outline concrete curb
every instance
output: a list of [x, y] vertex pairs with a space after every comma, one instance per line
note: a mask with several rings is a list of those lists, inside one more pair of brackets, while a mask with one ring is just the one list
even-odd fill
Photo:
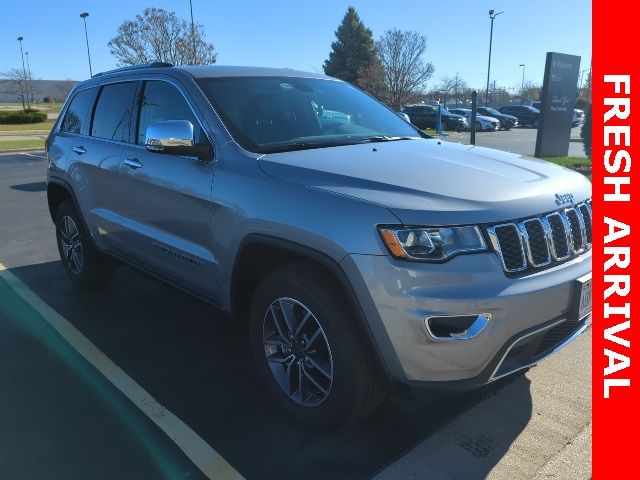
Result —
[[0, 150], [0, 155], [19, 153], [28, 152], [44, 152], [44, 149], [39, 147], [40, 148], [30, 148], [16, 149]]

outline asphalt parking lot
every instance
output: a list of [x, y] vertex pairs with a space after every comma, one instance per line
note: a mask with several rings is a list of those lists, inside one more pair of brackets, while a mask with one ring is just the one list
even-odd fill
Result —
[[[250, 357], [245, 326], [207, 304], [129, 268], [120, 268], [107, 290], [87, 293], [74, 288], [65, 277], [55, 246], [54, 229], [47, 210], [45, 184], [46, 161], [42, 152], [0, 155], [0, 411], [0, 479], [216, 478], [293, 479], [508, 478], [587, 478], [590, 474], [590, 332], [561, 352], [524, 375], [504, 380], [477, 391], [418, 404], [390, 403], [372, 419], [354, 429], [341, 433], [320, 435], [303, 431], [280, 415], [258, 383]], [[207, 456], [213, 466], [205, 472], [197, 460]]]
[[[476, 145], [507, 151], [523, 155], [533, 156], [535, 151], [537, 129], [533, 128], [519, 128], [521, 127], [505, 131], [476, 132]], [[468, 144], [470, 141], [470, 132], [446, 132], [448, 135], [445, 139], [452, 142]], [[573, 141], [569, 143], [569, 149], [568, 156], [579, 157], [586, 157], [582, 142]], [[581, 127], [579, 126], [571, 129], [571, 139], [579, 139]]]

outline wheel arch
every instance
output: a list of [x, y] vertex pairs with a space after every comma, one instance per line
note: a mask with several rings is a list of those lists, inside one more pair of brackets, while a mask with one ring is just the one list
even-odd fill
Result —
[[65, 200], [71, 200], [77, 212], [86, 232], [89, 232], [86, 222], [81, 212], [77, 199], [73, 190], [69, 183], [58, 177], [50, 177], [47, 182], [47, 199], [50, 215], [53, 222], [55, 222], [55, 217], [58, 206]]
[[364, 310], [345, 272], [337, 261], [325, 253], [304, 245], [288, 240], [261, 234], [251, 234], [243, 239], [239, 246], [231, 277], [230, 292], [230, 305], [232, 314], [237, 318], [246, 319], [249, 313], [251, 296], [263, 276], [274, 269], [287, 264], [296, 263], [303, 263], [319, 269], [326, 275], [336, 281], [355, 318], [357, 326], [363, 334], [366, 346], [376, 365], [384, 372], [388, 374], [388, 370], [374, 336], [365, 318]]

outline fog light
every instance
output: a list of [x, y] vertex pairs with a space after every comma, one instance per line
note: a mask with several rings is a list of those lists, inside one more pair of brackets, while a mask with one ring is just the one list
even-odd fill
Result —
[[481, 313], [483, 314], [441, 316], [430, 316], [425, 319], [425, 326], [429, 334], [433, 339], [441, 341], [458, 340], [467, 340], [477, 337], [486, 327], [492, 318], [492, 314], [488, 313]]

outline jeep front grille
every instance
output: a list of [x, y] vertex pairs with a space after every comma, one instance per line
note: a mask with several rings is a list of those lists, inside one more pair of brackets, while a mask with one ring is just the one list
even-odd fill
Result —
[[591, 202], [587, 201], [568, 208], [564, 208], [550, 213], [517, 221], [494, 225], [487, 228], [490, 242], [504, 269], [508, 274], [523, 273], [558, 264], [585, 252], [591, 248], [592, 235], [591, 228]]

